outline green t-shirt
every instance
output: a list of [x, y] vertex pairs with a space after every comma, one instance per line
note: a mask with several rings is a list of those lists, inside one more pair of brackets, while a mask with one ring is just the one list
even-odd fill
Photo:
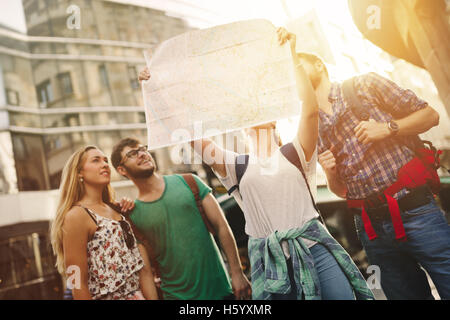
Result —
[[[148, 240], [152, 248], [161, 271], [161, 288], [165, 299], [170, 300], [176, 299], [187, 300], [193, 300], [222, 299], [232, 293], [230, 282], [221, 255], [213, 237], [208, 231], [197, 208], [194, 195], [182, 176], [178, 175], [164, 176], [165, 188], [162, 195], [158, 200], [150, 202], [135, 200], [135, 207], [130, 217], [132, 221]], [[201, 200], [212, 190], [195, 175], [194, 176], [199, 188]]]

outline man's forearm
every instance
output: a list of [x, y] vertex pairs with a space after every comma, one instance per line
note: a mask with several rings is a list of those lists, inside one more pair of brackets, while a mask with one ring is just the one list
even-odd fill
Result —
[[221, 245], [227, 258], [230, 268], [231, 273], [234, 274], [240, 272], [242, 272], [242, 268], [239, 257], [236, 243], [232, 234], [231, 229], [226, 225], [222, 225], [218, 230], [218, 237]]
[[154, 281], [154, 274], [153, 274], [149, 258], [145, 246], [140, 244], [138, 248], [144, 261], [144, 267], [140, 270], [139, 275], [140, 288], [144, 296], [148, 300], [158, 300], [158, 295], [157, 290]]
[[347, 188], [343, 181], [338, 178], [337, 174], [333, 175], [329, 174], [327, 177], [328, 187], [330, 191], [331, 191], [339, 197], [344, 198], [346, 198]]
[[399, 126], [398, 136], [408, 136], [415, 135], [423, 133], [427, 131], [431, 128], [439, 124], [439, 115], [434, 109], [430, 107], [426, 107], [426, 108], [419, 110], [400, 120], [396, 121]]

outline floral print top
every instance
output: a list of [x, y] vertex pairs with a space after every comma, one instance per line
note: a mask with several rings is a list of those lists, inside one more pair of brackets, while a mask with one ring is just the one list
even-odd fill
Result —
[[143, 268], [144, 263], [135, 240], [134, 248], [128, 249], [119, 221], [100, 216], [89, 209], [85, 208], [97, 225], [97, 230], [87, 246], [88, 270], [89, 270], [88, 287], [93, 299], [112, 300], [124, 299], [125, 300], [137, 300], [144, 299], [139, 286], [139, 276], [138, 271]]

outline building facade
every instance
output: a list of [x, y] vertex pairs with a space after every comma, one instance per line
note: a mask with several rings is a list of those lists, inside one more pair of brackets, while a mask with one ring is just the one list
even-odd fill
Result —
[[[49, 223], [54, 213], [62, 170], [69, 156], [81, 146], [96, 145], [107, 155], [111, 153], [113, 145], [121, 138], [131, 136], [147, 142], [147, 134], [142, 97], [137, 73], [146, 66], [143, 51], [152, 48], [162, 41], [191, 29], [182, 19], [167, 16], [164, 12], [148, 8], [98, 0], [23, 0], [27, 29], [27, 35], [4, 27], [0, 27], [0, 251], [0, 299], [48, 299], [61, 297], [62, 282], [54, 267], [54, 259], [49, 242]], [[168, 149], [159, 149], [153, 154], [162, 173], [201, 170], [171, 163]], [[112, 176], [118, 195], [133, 193], [131, 186], [113, 170]]]
[[[7, 44], [1, 58], [7, 101], [7, 108], [17, 179], [17, 190], [22, 191], [49, 190], [58, 188], [62, 169], [67, 158], [79, 147], [88, 144], [95, 144], [108, 155], [115, 141], [126, 136], [136, 136], [146, 142], [145, 118], [141, 92], [138, 80], [138, 73], [145, 65], [142, 51], [151, 48], [162, 41], [189, 29], [182, 20], [166, 16], [163, 12], [146, 8], [125, 5], [104, 1], [31, 1], [23, 1], [28, 31], [28, 35], [8, 38], [4, 33], [1, 43]], [[80, 20], [78, 25], [70, 25], [71, 18]], [[70, 14], [74, 9], [78, 8], [78, 16]], [[15, 43], [11, 47], [6, 42]], [[114, 175], [113, 180], [119, 179]]]

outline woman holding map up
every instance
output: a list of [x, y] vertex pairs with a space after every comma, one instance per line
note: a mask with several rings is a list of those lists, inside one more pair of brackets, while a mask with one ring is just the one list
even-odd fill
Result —
[[[251, 264], [252, 298], [281, 300], [312, 299], [374, 299], [364, 279], [350, 257], [330, 234], [322, 223], [312, 194], [316, 189], [315, 181], [317, 154], [318, 124], [318, 104], [310, 81], [305, 72], [295, 51], [296, 41], [295, 35], [287, 32], [284, 28], [278, 28], [277, 33], [280, 46], [290, 42], [298, 94], [303, 104], [297, 133], [292, 142], [282, 146], [276, 132], [275, 122], [245, 130], [251, 142], [250, 155], [242, 155], [223, 149], [210, 139], [202, 139], [201, 143], [191, 143], [198, 153], [203, 154], [203, 159], [213, 170], [230, 194], [234, 196], [244, 213], [246, 221], [246, 232], [249, 236], [248, 250]], [[147, 69], [140, 73], [141, 81], [151, 78]], [[202, 148], [197, 151], [197, 144]]]

